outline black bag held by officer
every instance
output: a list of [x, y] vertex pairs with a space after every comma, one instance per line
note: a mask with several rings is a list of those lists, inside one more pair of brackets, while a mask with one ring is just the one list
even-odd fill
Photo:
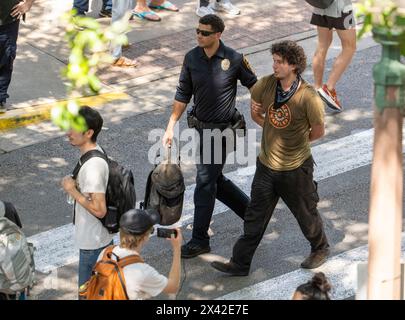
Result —
[[[119, 232], [119, 222], [122, 215], [129, 210], [135, 208], [136, 204], [136, 197], [134, 183], [134, 178], [131, 170], [127, 169], [108, 157], [104, 151], [104, 153], [98, 150], [91, 150], [82, 155], [72, 174], [72, 178], [76, 179], [82, 165], [87, 161], [93, 157], [99, 157], [103, 159], [107, 162], [109, 169], [109, 175], [106, 193], [106, 197], [107, 213], [103, 218], [99, 219], [103, 225], [108, 231], [111, 234]], [[75, 222], [75, 212], [74, 210], [73, 225]]]
[[168, 147], [168, 157], [151, 171], [148, 177], [146, 186], [144, 202], [141, 203], [141, 209], [156, 209], [160, 215], [160, 225], [170, 225], [176, 223], [180, 219], [182, 212], [185, 188], [184, 178], [179, 164], [175, 163], [171, 163], [171, 147]]

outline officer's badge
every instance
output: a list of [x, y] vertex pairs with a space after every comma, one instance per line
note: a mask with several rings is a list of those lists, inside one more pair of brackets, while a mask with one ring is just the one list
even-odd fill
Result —
[[221, 63], [221, 67], [223, 71], [227, 71], [230, 67], [230, 60], [228, 59], [223, 59]]

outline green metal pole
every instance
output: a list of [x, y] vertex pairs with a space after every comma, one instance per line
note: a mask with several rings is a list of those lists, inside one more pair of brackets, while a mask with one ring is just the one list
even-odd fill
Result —
[[400, 63], [400, 52], [399, 41], [397, 36], [383, 30], [374, 28], [373, 35], [376, 41], [382, 44], [383, 49], [381, 61], [374, 67], [373, 74], [375, 85], [375, 115], [374, 124], [375, 128], [373, 158], [371, 177], [369, 227], [368, 299], [375, 300], [385, 299], [396, 300], [400, 299], [400, 263], [402, 220], [403, 178], [402, 159], [402, 129], [403, 119], [402, 114], [405, 104], [405, 66]]

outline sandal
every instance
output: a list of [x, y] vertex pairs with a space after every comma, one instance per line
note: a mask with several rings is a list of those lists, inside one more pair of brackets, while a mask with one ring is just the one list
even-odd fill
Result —
[[[153, 11], [138, 12], [132, 11], [132, 16], [135, 16], [141, 19], [144, 19], [150, 21], [157, 22], [161, 21], [161, 18]], [[152, 18], [153, 17], [155, 18]]]
[[139, 64], [140, 63], [136, 60], [132, 60], [125, 57], [121, 57], [116, 60], [116, 61], [112, 63], [112, 66], [119, 67], [137, 67]]
[[165, 10], [174, 12], [178, 12], [179, 10], [174, 4], [167, 0], [166, 0], [160, 5], [156, 5], [150, 4], [149, 7], [153, 9]]

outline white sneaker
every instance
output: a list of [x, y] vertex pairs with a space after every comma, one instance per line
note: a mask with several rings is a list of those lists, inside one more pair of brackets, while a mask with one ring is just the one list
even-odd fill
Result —
[[196, 14], [200, 17], [202, 17], [209, 14], [215, 14], [215, 13], [211, 6], [201, 6], [203, 7], [198, 7], [196, 11]]
[[212, 3], [212, 8], [216, 11], [224, 12], [231, 15], [239, 15], [240, 13], [240, 9], [234, 5], [228, 0], [222, 0], [219, 2], [218, 2], [215, 0], [213, 4]]

